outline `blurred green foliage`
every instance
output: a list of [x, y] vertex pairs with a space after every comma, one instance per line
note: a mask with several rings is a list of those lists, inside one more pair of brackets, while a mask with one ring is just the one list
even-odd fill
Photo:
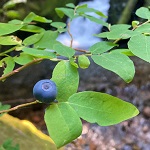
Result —
[[77, 4], [79, 0], [65, 0], [61, 1], [57, 0], [37, 0], [20, 0], [20, 2], [13, 0], [8, 0], [10, 1], [2, 0], [4, 1], [0, 1], [0, 21], [3, 22], [7, 22], [8, 20], [15, 19], [21, 19], [25, 18], [25, 16], [31, 12], [33, 12], [41, 16], [44, 16], [53, 20], [53, 21], [57, 21], [61, 19], [56, 15], [55, 9], [56, 7], [60, 7], [64, 6], [68, 3], [72, 3]]

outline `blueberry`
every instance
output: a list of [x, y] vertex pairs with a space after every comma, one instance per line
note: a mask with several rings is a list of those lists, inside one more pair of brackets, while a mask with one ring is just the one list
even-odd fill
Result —
[[53, 102], [56, 98], [57, 93], [57, 89], [56, 84], [52, 81], [48, 79], [43, 79], [45, 80], [41, 80], [36, 83], [33, 88], [33, 94], [35, 98], [41, 102], [45, 103], [49, 103]]

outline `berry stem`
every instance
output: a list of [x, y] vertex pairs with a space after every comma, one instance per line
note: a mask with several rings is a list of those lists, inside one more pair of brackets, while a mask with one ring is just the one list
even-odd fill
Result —
[[24, 107], [35, 104], [39, 103], [37, 100], [35, 101], [23, 104], [18, 105], [7, 110], [4, 110], [0, 111], [0, 115], [2, 113], [7, 113], [18, 109]]

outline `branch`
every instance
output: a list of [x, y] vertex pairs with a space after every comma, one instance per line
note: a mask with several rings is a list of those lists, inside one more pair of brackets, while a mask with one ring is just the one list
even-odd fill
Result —
[[135, 29], [148, 23], [150, 23], [150, 20], [147, 20], [147, 21], [141, 24], [132, 30], [136, 30]]
[[7, 110], [4, 110], [0, 111], [0, 115], [2, 113], [7, 113], [18, 109], [24, 107], [35, 104], [40, 103], [37, 101], [32, 101], [34, 102], [24, 103], [26, 104], [21, 104], [17, 106], [11, 108]]
[[85, 53], [91, 53], [89, 51], [81, 49], [75, 48], [74, 49], [74, 50]]
[[68, 24], [68, 30], [67, 30], [69, 35], [71, 39], [70, 43], [71, 41], [70, 46], [71, 48], [73, 44], [73, 37], [70, 31], [70, 21]]
[[26, 64], [25, 65], [18, 68], [7, 74], [0, 77], [0, 81], [4, 80], [9, 77], [19, 72], [29, 66], [38, 62], [42, 61], [44, 59], [42, 58], [38, 58], [40, 59], [36, 59]]
[[[132, 31], [133, 31], [141, 26], [145, 24], [150, 23], [150, 20], [149, 20], [145, 22], [132, 29]], [[119, 41], [123, 39], [121, 38], [117, 39], [113, 42], [115, 44], [119, 42]]]

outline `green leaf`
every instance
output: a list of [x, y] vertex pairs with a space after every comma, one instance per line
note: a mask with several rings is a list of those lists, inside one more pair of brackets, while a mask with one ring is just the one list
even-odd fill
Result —
[[76, 93], [69, 98], [68, 102], [74, 109], [81, 118], [91, 123], [97, 123], [102, 126], [107, 126], [117, 124], [123, 121], [131, 118], [134, 117], [139, 114], [139, 112], [137, 108], [133, 105], [120, 99], [104, 93], [95, 92], [89, 91], [84, 91], [86, 92], [82, 92]]
[[150, 36], [146, 36], [142, 34], [139, 35], [131, 37], [128, 43], [128, 46], [132, 53], [142, 59], [150, 63]]
[[18, 25], [17, 24], [19, 25], [20, 23], [20, 25], [24, 23], [22, 21], [17, 19], [14, 19], [12, 20], [7, 23], [12, 24]]
[[23, 40], [21, 40], [16, 36], [1, 36], [0, 39], [0, 45], [21, 45], [22, 41]]
[[83, 55], [81, 55], [78, 57], [78, 61], [80, 68], [85, 69], [89, 67], [90, 63], [90, 62], [87, 56]]
[[12, 19], [13, 18], [20, 18], [21, 16], [19, 11], [11, 10], [7, 11], [5, 14], [7, 17]]
[[43, 28], [33, 25], [27, 25], [25, 26], [24, 26], [19, 30], [29, 32], [37, 33], [45, 31]]
[[133, 63], [128, 56], [125, 55], [118, 52], [119, 53], [115, 52], [109, 52], [111, 53], [107, 53], [99, 55], [92, 55], [91, 57], [94, 61], [97, 64], [103, 67], [104, 68], [109, 70], [119, 75], [124, 81], [128, 83], [131, 82], [134, 76], [135, 72], [134, 64]]
[[111, 32], [104, 32], [96, 35], [97, 37], [106, 38], [111, 40], [120, 39], [120, 38], [123, 39], [127, 39], [131, 37], [132, 36], [136, 35], [137, 33], [131, 30], [129, 30], [127, 29], [131, 26], [129, 25], [117, 24], [119, 25], [115, 25], [111, 26], [110, 31]]
[[11, 9], [15, 7], [16, 5], [17, 4], [13, 1], [9, 1], [5, 3], [4, 2], [3, 9]]
[[85, 15], [81, 15], [87, 18], [93, 22], [100, 24], [104, 26], [108, 27], [108, 23], [107, 23], [101, 19], [88, 15], [84, 14]]
[[139, 27], [135, 29], [136, 32], [141, 33], [150, 33], [150, 23], [146, 23], [148, 24], [143, 24], [139, 26]]
[[13, 58], [14, 60], [17, 64], [24, 65], [34, 60], [34, 57], [28, 54], [26, 54], [22, 52], [20, 55], [21, 56], [16, 56]]
[[82, 124], [80, 119], [77, 114], [74, 110], [69, 104], [65, 103], [60, 103], [56, 104], [53, 104], [49, 106], [46, 110], [45, 115], [45, 120], [48, 131], [51, 137], [55, 143], [57, 147], [58, 148], [59, 148], [69, 143], [75, 139], [81, 134], [82, 130]]
[[150, 10], [148, 8], [144, 7], [140, 7], [136, 12], [136, 14], [138, 17], [150, 20]]
[[83, 14], [84, 14], [88, 12], [92, 12], [104, 18], [106, 18], [108, 17], [101, 12], [100, 11], [93, 8], [83, 7], [84, 8], [80, 7], [77, 7], [76, 11], [78, 12], [76, 13]]
[[118, 46], [118, 45], [111, 42], [101, 41], [103, 42], [99, 42], [90, 47], [90, 49], [89, 49], [92, 54], [101, 54], [107, 51], [116, 46]]
[[70, 64], [76, 68], [79, 68], [77, 63], [76, 62], [76, 58], [71, 57], [69, 60]]
[[43, 37], [44, 33], [43, 32], [39, 34], [35, 34], [30, 36], [25, 39], [24, 39], [23, 43], [26, 47], [27, 46], [31, 45], [37, 42]]
[[128, 30], [131, 26], [132, 25], [124, 24], [115, 24], [117, 25], [113, 25], [110, 27], [110, 31], [117, 30]]
[[52, 81], [54, 81], [55, 82], [57, 86], [58, 92], [56, 99], [61, 102], [67, 101], [69, 97], [73, 94], [77, 92], [78, 87], [79, 83], [79, 77], [77, 68], [72, 65], [67, 61], [63, 61], [59, 62], [56, 66], [53, 71], [52, 77]]
[[31, 21], [35, 21], [43, 23], [51, 23], [52, 21], [53, 20], [49, 20], [44, 17], [37, 15], [34, 13], [32, 12], [27, 16], [26, 17], [23, 21], [25, 23], [30, 23]]
[[51, 25], [52, 26], [56, 28], [62, 28], [66, 27], [66, 24], [62, 22], [52, 22]]
[[44, 34], [40, 40], [34, 44], [34, 47], [38, 48], [42, 48], [53, 49], [53, 45], [57, 43], [56, 39], [58, 36], [58, 32], [49, 30], [48, 30], [44, 32]]
[[[1, 101], [0, 103], [0, 111], [4, 110], [8, 110], [10, 107], [10, 105], [2, 105]], [[5, 113], [1, 113], [0, 116], [1, 116]]]
[[61, 7], [63, 8], [56, 8], [55, 10], [57, 14], [60, 18], [63, 18], [64, 16], [65, 15], [69, 17], [71, 19], [73, 19], [74, 15], [74, 10], [70, 8], [65, 8]]
[[77, 4], [76, 9], [84, 8], [87, 8], [89, 6], [87, 4], [81, 4], [83, 5], [78, 5]]
[[66, 5], [66, 6], [71, 8], [75, 8], [75, 5], [73, 3], [69, 3], [67, 4]]
[[130, 51], [132, 50], [126, 49], [113, 49], [111, 52], [115, 53], [114, 52], [118, 53], [118, 52], [126, 55], [127, 56], [136, 56]]
[[54, 44], [53, 48], [57, 53], [61, 55], [69, 58], [73, 56], [75, 54], [75, 50], [72, 48], [64, 45], [60, 43], [56, 43], [58, 44]]
[[[4, 58], [0, 61], [0, 64], [2, 63], [4, 67], [3, 75], [10, 73], [14, 68], [15, 64], [15, 63], [12, 57], [9, 56]], [[2, 65], [0, 65], [0, 66], [1, 66]]]
[[68, 29], [64, 27], [66, 27], [66, 24], [62, 22], [55, 22], [51, 23], [51, 26], [55, 27], [56, 29], [57, 27], [58, 32], [63, 33], [61, 32], [66, 32], [67, 30]]
[[0, 23], [0, 36], [9, 34], [14, 32], [18, 30], [23, 27], [23, 25], [15, 24], [4, 23]]
[[52, 52], [46, 50], [42, 50], [33, 48], [28, 48], [26, 47], [22, 49], [23, 52], [30, 55], [41, 58], [44, 58], [51, 59], [56, 57], [56, 55]]

